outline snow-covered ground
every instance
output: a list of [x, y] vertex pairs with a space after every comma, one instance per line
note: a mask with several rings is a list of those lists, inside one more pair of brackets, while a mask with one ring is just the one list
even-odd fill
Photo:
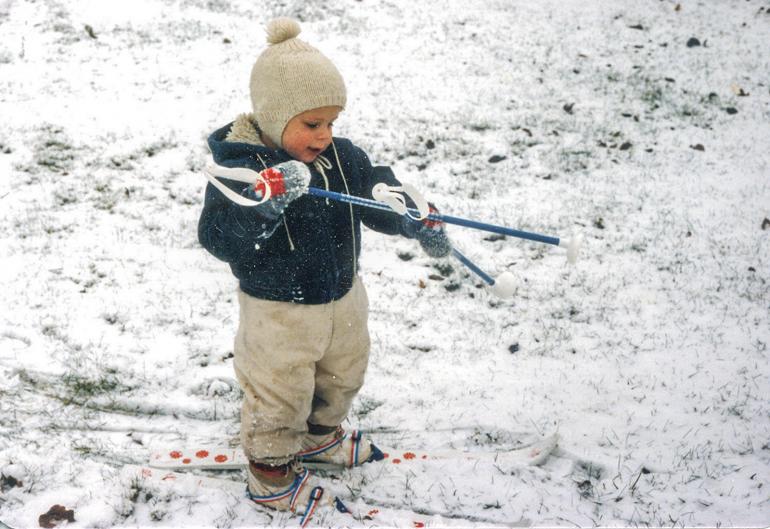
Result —
[[[231, 347], [237, 321], [235, 282], [225, 265], [204, 252], [196, 241], [208, 133], [249, 109], [248, 74], [264, 44], [264, 23], [275, 15], [292, 15], [303, 22], [303, 37], [335, 59], [349, 86], [349, 105], [336, 131], [364, 147], [376, 163], [392, 165], [402, 179], [415, 184], [446, 213], [568, 238], [578, 232], [586, 238], [581, 261], [571, 268], [560, 249], [450, 226], [456, 245], [493, 276], [508, 271], [518, 281], [512, 301], [497, 300], [457, 261], [430, 261], [413, 242], [366, 232], [362, 262], [371, 301], [372, 358], [366, 385], [355, 403], [348, 426], [369, 429], [380, 442], [432, 448], [503, 449], [558, 430], [563, 448], [594, 466], [557, 456], [541, 467], [507, 470], [490, 463], [424, 463], [416, 473], [388, 467], [354, 469], [341, 476], [361, 497], [472, 521], [559, 526], [767, 526], [770, 521], [770, 61], [770, 2], [755, 0], [529, 1], [301, 1], [181, 0], [5, 0], [0, 2], [0, 435], [0, 520], [14, 527], [32, 527], [56, 503], [74, 511], [73, 527], [151, 526], [160, 527], [294, 525], [298, 519], [259, 510], [221, 491], [138, 484], [119, 475], [123, 463], [145, 463], [152, 448], [199, 443], [236, 444], [240, 393], [232, 372]], [[315, 525], [343, 523], [324, 513]]]

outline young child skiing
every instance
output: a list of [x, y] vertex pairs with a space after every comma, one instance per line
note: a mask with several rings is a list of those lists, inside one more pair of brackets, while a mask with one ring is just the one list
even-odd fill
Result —
[[[238, 206], [214, 185], [208, 185], [197, 234], [203, 247], [220, 260], [227, 262], [239, 283], [239, 325], [234, 346], [234, 370], [244, 393], [241, 418], [241, 443], [249, 460], [248, 489], [251, 500], [278, 510], [309, 512], [324, 493], [304, 465], [310, 462], [350, 467], [384, 458], [382, 454], [365, 434], [345, 431], [341, 425], [363, 383], [368, 360], [370, 342], [367, 328], [368, 298], [357, 272], [361, 245], [361, 223], [381, 233], [416, 238], [431, 257], [447, 256], [452, 247], [441, 226], [418, 222], [395, 214], [326, 200], [304, 193], [309, 186], [370, 199], [374, 184], [400, 185], [389, 168], [372, 166], [366, 154], [348, 140], [332, 136], [332, 125], [346, 104], [346, 87], [338, 70], [327, 57], [297, 37], [301, 29], [296, 21], [283, 18], [272, 21], [267, 28], [269, 45], [258, 58], [251, 72], [250, 88], [253, 110], [213, 133], [208, 141], [214, 160], [219, 166], [248, 169], [273, 175], [269, 180], [269, 199], [257, 207]], [[257, 200], [266, 192], [263, 181], [247, 187], [227, 180], [228, 189]], [[291, 169], [297, 162], [305, 164], [300, 172]], [[272, 166], [284, 172], [266, 171]]]

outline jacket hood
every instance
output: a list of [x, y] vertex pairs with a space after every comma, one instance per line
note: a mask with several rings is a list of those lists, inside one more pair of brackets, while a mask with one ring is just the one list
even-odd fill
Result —
[[271, 166], [291, 159], [290, 155], [281, 149], [275, 150], [268, 147], [261, 141], [258, 127], [251, 114], [241, 114], [234, 121], [215, 131], [208, 137], [208, 144], [214, 160], [218, 164], [231, 167], [249, 167], [258, 171], [262, 170], [266, 166]]
[[226, 142], [236, 142], [245, 143], [253, 145], [265, 146], [260, 137], [260, 130], [254, 115], [249, 113], [245, 113], [238, 116], [235, 121], [231, 124], [230, 129], [225, 138]]

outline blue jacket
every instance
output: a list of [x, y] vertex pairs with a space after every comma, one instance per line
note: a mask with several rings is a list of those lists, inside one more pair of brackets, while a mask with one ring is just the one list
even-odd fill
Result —
[[[389, 212], [358, 206], [352, 206], [353, 220], [348, 204], [305, 195], [291, 202], [278, 220], [259, 214], [259, 207], [244, 207], [233, 203], [209, 183], [198, 228], [199, 241], [206, 250], [219, 259], [228, 263], [245, 293], [262, 299], [310, 304], [320, 304], [341, 298], [350, 290], [357, 272], [354, 268], [361, 250], [361, 223], [381, 233], [406, 235], [401, 216]], [[291, 159], [285, 151], [247, 143], [225, 141], [232, 123], [212, 133], [208, 141], [215, 163], [228, 167], [245, 167], [258, 171], [263, 170], [262, 160], [269, 167]], [[372, 166], [366, 154], [347, 139], [333, 138], [350, 194], [371, 199], [371, 189], [378, 181], [390, 185], [400, 185], [389, 168]], [[346, 193], [345, 185], [331, 145], [322, 155], [332, 162], [332, 168], [326, 171], [330, 191]], [[311, 187], [325, 188], [323, 176], [311, 165]], [[241, 193], [245, 184], [231, 181], [223, 182], [235, 191]]]

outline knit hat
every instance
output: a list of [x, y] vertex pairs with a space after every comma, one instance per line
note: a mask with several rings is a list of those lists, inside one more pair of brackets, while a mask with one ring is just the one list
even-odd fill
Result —
[[294, 116], [309, 110], [326, 106], [344, 107], [346, 103], [346, 90], [344, 82], [339, 72], [332, 62], [319, 51], [297, 37], [301, 30], [298, 22], [289, 18], [276, 18], [267, 25], [267, 41], [269, 45], [260, 55], [252, 69], [250, 81], [250, 91], [254, 114], [260, 130], [277, 145], [282, 146], [282, 134], [287, 124]]

